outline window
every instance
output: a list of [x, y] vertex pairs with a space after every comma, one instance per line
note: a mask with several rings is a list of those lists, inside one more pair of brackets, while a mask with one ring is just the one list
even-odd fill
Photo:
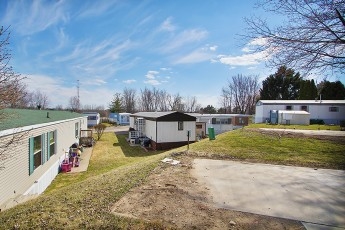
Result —
[[196, 129], [202, 129], [202, 125], [201, 124], [197, 124], [196, 127]]
[[244, 118], [240, 117], [239, 118], [239, 124], [244, 124], [245, 122]]
[[56, 131], [50, 131], [52, 132], [45, 133], [41, 135], [29, 138], [29, 176], [33, 173], [35, 169], [44, 164], [52, 155], [56, 154]]
[[42, 136], [37, 136], [35, 137], [34, 138], [33, 154], [34, 156], [34, 170], [42, 164]]
[[231, 118], [212, 118], [212, 124], [231, 124]]
[[329, 112], [339, 112], [339, 107], [329, 107]]
[[292, 106], [291, 105], [287, 105], [286, 108], [286, 110], [292, 110]]
[[183, 130], [183, 121], [179, 121], [178, 124], [178, 130]]
[[79, 136], [79, 123], [75, 123], [75, 137], [78, 138]]
[[308, 111], [308, 106], [303, 106], [302, 104], [301, 109], [303, 111], [309, 112]]
[[55, 141], [56, 143], [55, 132], [53, 131], [51, 132], [49, 132], [48, 135], [49, 139], [48, 140], [49, 151], [48, 152], [48, 159], [53, 155], [56, 153], [55, 150]]
[[86, 119], [91, 120], [97, 120], [97, 116], [88, 116], [88, 118]]

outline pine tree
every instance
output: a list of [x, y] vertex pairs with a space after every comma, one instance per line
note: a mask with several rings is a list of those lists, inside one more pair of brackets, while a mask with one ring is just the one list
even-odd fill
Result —
[[285, 66], [281, 66], [276, 73], [271, 75], [264, 80], [262, 84], [262, 89], [260, 89], [260, 100], [295, 100], [299, 98], [300, 83], [302, 79], [297, 71], [297, 73], [292, 69]]

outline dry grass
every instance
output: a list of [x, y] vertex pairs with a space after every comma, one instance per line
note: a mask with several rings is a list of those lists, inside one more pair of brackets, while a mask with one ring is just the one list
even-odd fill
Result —
[[[35, 199], [0, 213], [0, 229], [167, 229], [164, 223], [156, 222], [151, 223], [141, 220], [127, 218], [114, 215], [109, 211], [112, 205], [128, 192], [132, 188], [142, 183], [157, 165], [159, 161], [170, 153], [185, 151], [187, 147], [183, 147], [167, 152], [147, 152], [139, 147], [129, 147], [125, 140], [125, 136], [120, 135], [116, 137], [113, 133], [104, 133], [101, 140], [97, 142], [93, 152], [88, 171], [83, 173], [73, 174], [60, 174], [44, 194]], [[297, 137], [286, 135], [280, 136], [273, 133], [262, 133], [253, 130], [243, 129], [218, 135], [214, 141], [206, 140], [190, 145], [190, 155], [234, 159], [269, 163], [302, 165], [312, 167], [335, 168], [345, 168], [345, 142], [335, 142], [328, 140], [320, 140], [303, 137]]]

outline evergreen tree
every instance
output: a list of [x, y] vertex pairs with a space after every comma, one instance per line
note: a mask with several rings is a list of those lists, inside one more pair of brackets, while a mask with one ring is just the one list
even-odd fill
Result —
[[285, 66], [281, 66], [276, 73], [271, 75], [264, 80], [262, 84], [262, 89], [260, 89], [260, 100], [295, 100], [299, 98], [300, 83], [302, 79], [299, 73], [297, 73], [292, 69]]
[[120, 93], [115, 93], [114, 97], [109, 106], [109, 109], [111, 113], [118, 113], [123, 112], [122, 97]]
[[339, 81], [333, 82], [325, 81], [321, 83], [322, 87], [320, 91], [321, 97], [324, 100], [344, 100], [345, 98], [345, 88], [343, 84]]
[[297, 99], [302, 100], [313, 100], [318, 97], [317, 88], [313, 79], [311, 80], [301, 80], [300, 85], [300, 89], [299, 98]]

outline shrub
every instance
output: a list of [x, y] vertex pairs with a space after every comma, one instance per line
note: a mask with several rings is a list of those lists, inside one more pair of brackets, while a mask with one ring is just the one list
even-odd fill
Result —
[[97, 140], [100, 140], [101, 136], [102, 136], [104, 131], [106, 127], [106, 125], [105, 125], [101, 123], [102, 124], [99, 124], [95, 126], [94, 127], [95, 130], [97, 134]]
[[316, 124], [323, 125], [325, 124], [323, 120], [321, 119], [310, 119], [310, 125]]

